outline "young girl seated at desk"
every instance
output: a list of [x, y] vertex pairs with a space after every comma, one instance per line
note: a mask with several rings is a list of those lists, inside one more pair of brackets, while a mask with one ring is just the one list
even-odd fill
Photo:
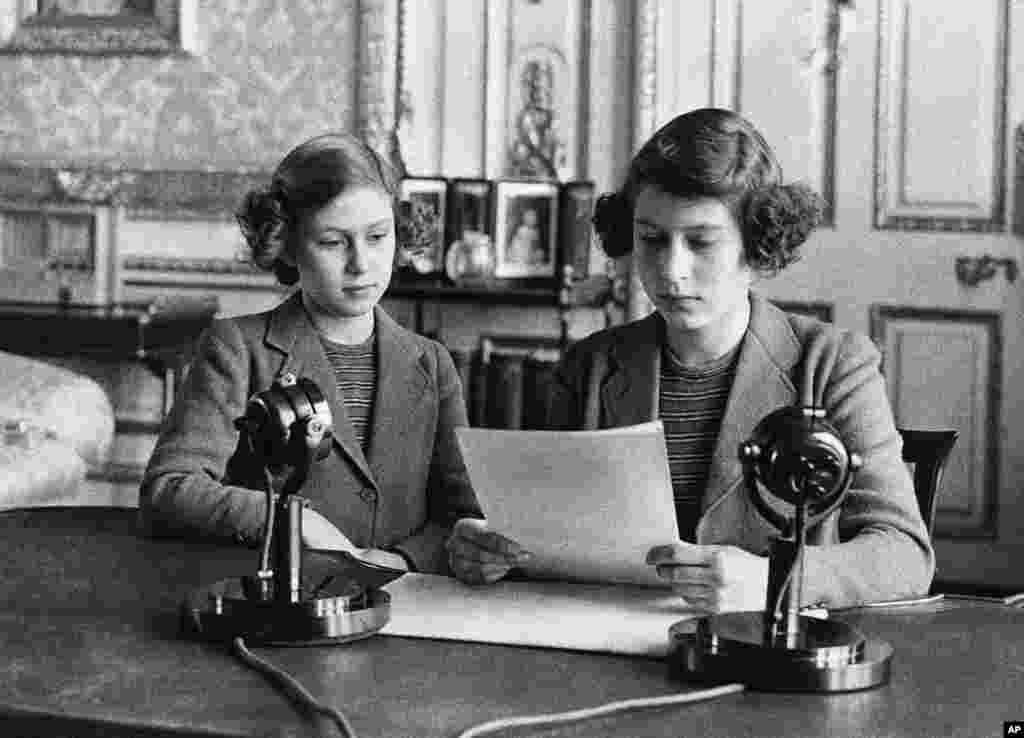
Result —
[[[765, 416], [780, 407], [798, 405], [822, 407], [848, 447], [864, 461], [840, 509], [809, 530], [802, 603], [839, 607], [926, 593], [934, 570], [933, 550], [916, 502], [879, 366], [880, 355], [868, 337], [802, 316], [787, 314], [750, 289], [759, 277], [772, 275], [791, 263], [820, 218], [820, 199], [805, 186], [783, 183], [781, 168], [770, 146], [750, 122], [731, 111], [707, 108], [680, 115], [656, 132], [634, 157], [622, 188], [598, 201], [594, 223], [609, 257], [629, 256], [655, 311], [646, 318], [602, 331], [572, 346], [557, 371], [550, 426], [560, 429], [591, 429], [631, 425], [660, 418], [664, 425], [680, 541], [667, 541], [649, 551], [646, 562], [693, 607], [708, 612], [764, 609], [768, 568], [767, 549], [778, 531], [760, 517], [745, 490], [738, 448]], [[467, 582], [495, 582], [524, 560], [522, 547], [488, 528], [483, 520], [459, 520], [450, 544], [453, 572]]]
[[350, 551], [373, 563], [427, 572], [446, 571], [443, 543], [455, 518], [479, 514], [453, 431], [467, 422], [461, 386], [450, 355], [441, 345], [402, 328], [378, 305], [390, 281], [399, 233], [408, 232], [397, 208], [398, 177], [388, 163], [362, 141], [346, 134], [327, 134], [300, 144], [280, 162], [268, 187], [249, 193], [237, 217], [255, 263], [297, 290], [280, 305], [267, 312], [216, 321], [200, 341], [197, 354], [160, 435], [141, 484], [140, 505], [143, 524], [151, 534], [201, 534], [258, 545], [265, 525], [266, 486], [262, 461], [241, 443], [234, 421], [244, 413], [248, 399], [287, 374], [312, 380], [325, 396], [333, 416], [334, 436], [328, 457], [313, 464], [301, 492], [310, 502], [303, 515], [303, 540], [307, 547]]

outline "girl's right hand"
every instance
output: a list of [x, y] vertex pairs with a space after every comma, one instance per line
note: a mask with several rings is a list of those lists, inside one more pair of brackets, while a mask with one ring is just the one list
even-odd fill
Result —
[[489, 530], [486, 521], [474, 518], [462, 518], [456, 522], [451, 536], [445, 545], [449, 553], [449, 565], [455, 577], [467, 584], [488, 584], [500, 580], [514, 567], [524, 564], [529, 561], [532, 555], [513, 540]]

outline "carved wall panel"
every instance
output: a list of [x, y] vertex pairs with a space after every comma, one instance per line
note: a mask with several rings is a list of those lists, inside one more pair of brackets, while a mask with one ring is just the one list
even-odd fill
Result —
[[911, 230], [1000, 231], [1005, 228], [1005, 163], [1008, 0], [987, 0], [973, 4], [911, 2], [907, 0], [879, 0], [878, 37], [878, 88], [875, 227]]
[[717, 4], [721, 18], [716, 25], [718, 36], [713, 59], [718, 60], [714, 72], [717, 104], [734, 108], [751, 119], [764, 134], [779, 158], [786, 181], [805, 181], [825, 198], [825, 223], [831, 223], [835, 196], [835, 148], [837, 105], [837, 77], [842, 68], [842, 50], [840, 44], [840, 11], [835, 3], [816, 0], [786, 0], [768, 3], [745, 3], [734, 0]]
[[935, 534], [942, 536], [986, 537], [995, 535], [997, 501], [1001, 412], [1001, 325], [998, 314], [882, 306], [872, 310], [872, 334], [884, 355], [883, 369], [897, 425], [915, 428], [956, 428], [960, 435], [947, 467], [937, 505]]

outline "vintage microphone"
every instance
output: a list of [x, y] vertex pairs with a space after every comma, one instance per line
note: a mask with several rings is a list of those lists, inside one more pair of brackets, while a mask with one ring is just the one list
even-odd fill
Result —
[[[302, 515], [308, 501], [299, 494], [313, 464], [329, 455], [333, 420], [329, 406], [315, 382], [286, 373], [267, 389], [249, 399], [243, 416], [234, 422], [247, 449], [263, 463], [267, 500], [267, 514], [256, 574], [223, 580], [191, 592], [182, 605], [183, 627], [188, 634], [221, 641], [242, 637], [253, 644], [296, 645], [347, 642], [375, 634], [390, 620], [390, 597], [380, 588], [405, 572], [365, 562], [345, 552], [324, 551], [304, 552], [302, 541]], [[307, 554], [317, 560], [317, 565], [308, 567]]]
[[[862, 461], [858, 455], [848, 450], [833, 427], [826, 421], [823, 408], [791, 406], [778, 409], [765, 417], [739, 449], [747, 489], [758, 512], [780, 532], [770, 551], [765, 611], [729, 613], [699, 618], [695, 633], [692, 620], [681, 621], [670, 628], [670, 666], [676, 675], [686, 680], [740, 682], [754, 688], [781, 691], [837, 692], [873, 688], [889, 681], [892, 647], [883, 641], [868, 639], [854, 627], [836, 620], [800, 615], [800, 605], [807, 529], [839, 508]], [[763, 497], [762, 486], [793, 512], [786, 516]]]

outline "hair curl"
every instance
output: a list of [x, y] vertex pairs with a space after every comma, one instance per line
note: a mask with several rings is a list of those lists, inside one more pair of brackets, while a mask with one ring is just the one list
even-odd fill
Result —
[[823, 214], [823, 200], [809, 187], [800, 183], [781, 185], [774, 185], [754, 191], [747, 204], [747, 211], [742, 221], [744, 251], [747, 263], [763, 274], [774, 275], [800, 258], [798, 250], [821, 221]]
[[263, 270], [272, 271], [279, 282], [284, 285], [291, 285], [298, 281], [298, 270], [291, 264], [281, 258], [286, 249], [291, 229], [291, 221], [283, 203], [283, 199], [272, 185], [254, 189], [247, 193], [240, 208], [235, 215], [244, 239], [248, 245], [253, 263]]
[[714, 197], [728, 206], [739, 224], [742, 235], [746, 263], [761, 273], [774, 274], [800, 258], [797, 251], [822, 219], [822, 200], [807, 186], [800, 184], [782, 184], [782, 171], [773, 151], [759, 131], [746, 119], [731, 111], [714, 108], [701, 108], [678, 116], [658, 130], [641, 148], [632, 160], [624, 183], [618, 191], [601, 195], [595, 204], [594, 225], [605, 253], [614, 259], [632, 252], [634, 207], [639, 192], [648, 186], [682, 198]]
[[290, 151], [277, 166], [268, 185], [254, 189], [246, 194], [236, 214], [236, 219], [250, 252], [253, 263], [265, 270], [272, 271], [282, 285], [293, 285], [300, 279], [298, 271], [287, 258], [299, 223], [309, 213], [320, 209], [348, 188], [363, 186], [379, 189], [391, 197], [394, 205], [396, 230], [400, 247], [406, 247], [402, 236], [410, 231], [398, 203], [398, 186], [401, 174], [366, 142], [349, 133], [327, 133], [305, 141]]

